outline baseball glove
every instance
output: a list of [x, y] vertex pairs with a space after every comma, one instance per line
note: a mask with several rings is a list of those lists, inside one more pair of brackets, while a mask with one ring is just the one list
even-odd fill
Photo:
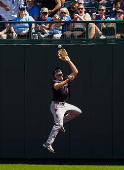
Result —
[[59, 44], [58, 48], [59, 48], [58, 52], [58, 56], [60, 60], [66, 61], [66, 57], [68, 57], [68, 54], [64, 48], [62, 48]]

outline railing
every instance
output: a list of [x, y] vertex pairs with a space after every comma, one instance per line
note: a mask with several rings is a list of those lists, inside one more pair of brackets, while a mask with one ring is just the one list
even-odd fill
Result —
[[[0, 24], [5, 24], [9, 23], [10, 26], [12, 23], [17, 24], [23, 23], [24, 24], [28, 23], [29, 25], [29, 37], [25, 39], [0, 39], [0, 44], [83, 44], [102, 43], [124, 43], [124, 24], [124, 20], [109, 20], [103, 21], [99, 20], [101, 21], [69, 21], [71, 22], [65, 21], [49, 21], [51, 22], [45, 21], [28, 21], [30, 22], [25, 21], [21, 22], [13, 21], [0, 21]], [[34, 39], [34, 38], [33, 34], [37, 34], [37, 32], [33, 31], [32, 28], [32, 24], [39, 24], [43, 23], [41, 24], [51, 23], [49, 24], [55, 23], [59, 23], [66, 24], [69, 26], [70, 24], [79, 23], [84, 23], [86, 24], [85, 37], [81, 38], [62, 38], [56, 39], [52, 38]], [[113, 26], [104, 28], [102, 29], [102, 33], [104, 37], [104, 38], [97, 37], [95, 38], [89, 38], [89, 24], [91, 24], [91, 23], [95, 24], [99, 23], [110, 24], [110, 23], [114, 25]], [[117, 35], [119, 36], [116, 36]]]

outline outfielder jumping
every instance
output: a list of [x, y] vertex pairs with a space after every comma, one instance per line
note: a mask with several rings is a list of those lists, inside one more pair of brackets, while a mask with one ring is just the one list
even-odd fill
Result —
[[54, 148], [53, 150], [52, 145], [60, 129], [63, 132], [65, 132], [65, 130], [63, 126], [63, 123], [67, 122], [71, 120], [80, 115], [81, 115], [82, 111], [78, 108], [77, 107], [67, 103], [66, 101], [68, 92], [68, 86], [70, 82], [74, 80], [78, 73], [78, 71], [76, 67], [72, 62], [68, 56], [66, 56], [64, 60], [64, 61], [68, 63], [71, 68], [72, 72], [70, 75], [69, 74], [65, 80], [63, 80], [63, 75], [62, 71], [60, 67], [55, 68], [55, 69], [53, 72], [54, 79], [52, 82], [53, 100], [50, 107], [52, 113], [54, 118], [55, 124], [52, 129], [47, 141], [43, 145], [46, 149], [53, 153], [55, 153]]

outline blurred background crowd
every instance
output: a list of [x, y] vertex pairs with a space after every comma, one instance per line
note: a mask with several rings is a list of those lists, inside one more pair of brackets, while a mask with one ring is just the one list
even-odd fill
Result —
[[[32, 35], [33, 39], [43, 39], [50, 38], [57, 39], [62, 38], [60, 39], [73, 38], [84, 38], [86, 35], [86, 25], [85, 21], [99, 20], [103, 21], [110, 20], [110, 23], [90, 23], [88, 30], [90, 39], [97, 38], [107, 38], [103, 34], [103, 30], [106, 28], [111, 28], [115, 31], [116, 26], [115, 23], [111, 23], [111, 20], [123, 20], [124, 16], [123, 7], [124, 9], [124, 4], [123, 0], [107, 0], [109, 1], [103, 0], [72, 0], [68, 1], [64, 0], [0, 0], [0, 21], [15, 21], [12, 23], [6, 23], [0, 22], [0, 39], [29, 39], [29, 23], [22, 23], [22, 21], [39, 21], [32, 24]], [[122, 37], [123, 39], [123, 34], [119, 35], [115, 33], [114, 38]], [[70, 22], [71, 21], [81, 21], [79, 22]], [[18, 20], [18, 23], [14, 22]]]

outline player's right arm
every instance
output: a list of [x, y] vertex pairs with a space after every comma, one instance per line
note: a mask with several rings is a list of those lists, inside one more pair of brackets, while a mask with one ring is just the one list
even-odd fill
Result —
[[67, 61], [70, 66], [72, 71], [73, 72], [69, 75], [71, 79], [69, 80], [72, 81], [73, 81], [77, 75], [78, 74], [78, 70], [71, 60], [70, 59], [68, 56], [66, 59], [66, 63]]
[[5, 5], [0, 1], [0, 7], [4, 8], [7, 12], [8, 11], [11, 9], [9, 7]]

